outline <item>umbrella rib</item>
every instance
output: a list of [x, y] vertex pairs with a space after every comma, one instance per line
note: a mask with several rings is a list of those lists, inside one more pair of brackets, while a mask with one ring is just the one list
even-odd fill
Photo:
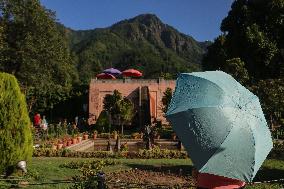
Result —
[[[258, 98], [254, 95], [252, 95], [251, 98], [248, 98], [247, 101], [242, 107], [246, 107], [248, 104], [252, 103], [252, 100]], [[239, 104], [237, 103], [241, 100], [240, 99], [239, 97], [238, 100], [235, 100], [234, 96], [232, 94], [231, 99], [235, 104]], [[246, 112], [246, 113], [252, 115], [250, 116], [254, 116], [254, 117], [262, 120], [263, 121], [260, 117], [255, 115], [250, 112]], [[238, 86], [237, 89], [238, 97], [242, 96], [240, 92], [240, 90]], [[236, 85], [239, 86], [237, 81], [235, 80]]]
[[[253, 166], [253, 170], [251, 174], [250, 173], [250, 178], [249, 178], [250, 180], [253, 176], [255, 169], [255, 163], [256, 157], [255, 156], [256, 154], [254, 150], [254, 155]], [[249, 129], [253, 137], [254, 147], [256, 144], [256, 140], [253, 132], [250, 126]], [[250, 125], [247, 121], [247, 119], [245, 119], [246, 123], [249, 125]], [[254, 149], [255, 151], [255, 148]]]
[[[250, 112], [246, 111], [246, 114], [248, 114], [260, 120], [261, 120], [261, 121], [266, 123], [265, 119], [264, 121], [262, 117], [255, 115], [257, 114], [252, 114], [253, 111], [248, 111]], [[255, 97], [250, 98], [248, 102], [243, 106], [245, 107], [249, 104], [254, 102], [251, 100], [256, 99], [258, 98], [254, 96]]]

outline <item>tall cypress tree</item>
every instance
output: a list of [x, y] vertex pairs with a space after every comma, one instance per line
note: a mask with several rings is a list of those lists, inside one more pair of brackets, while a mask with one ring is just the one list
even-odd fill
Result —
[[17, 81], [15, 77], [9, 74], [4, 73], [0, 73], [0, 173], [10, 168], [14, 168], [19, 161], [24, 160], [29, 160], [32, 155], [32, 144], [31, 123], [28, 114], [25, 97], [21, 92]]

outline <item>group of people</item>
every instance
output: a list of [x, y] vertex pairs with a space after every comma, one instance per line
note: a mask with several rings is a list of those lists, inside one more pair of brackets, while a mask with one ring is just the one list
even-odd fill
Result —
[[[58, 130], [66, 130], [66, 134], [67, 134], [67, 130], [69, 134], [72, 134], [75, 129], [77, 132], [82, 131], [80, 132], [87, 130], [85, 129], [89, 129], [86, 126], [86, 120], [82, 117], [83, 118], [79, 118], [79, 116], [76, 116], [74, 122], [73, 120], [72, 124], [67, 122], [67, 119], [59, 119], [58, 123], [56, 124], [54, 124], [54, 128], [56, 131], [57, 132], [61, 132]], [[36, 113], [33, 118], [33, 127], [35, 128], [36, 132], [40, 134], [43, 137], [47, 137], [48, 131], [48, 123], [45, 116], [43, 114], [42, 118], [41, 115], [38, 113]], [[73, 131], [70, 131], [71, 130]]]
[[42, 137], [45, 138], [47, 137], [47, 133], [48, 125], [47, 121], [44, 115], [43, 116], [41, 119], [41, 115], [38, 113], [36, 113], [34, 117], [33, 124], [35, 129], [40, 133], [41, 133]]
[[47, 130], [48, 125], [46, 119], [44, 115], [41, 119], [41, 115], [38, 113], [36, 113], [34, 117], [34, 126], [35, 128], [39, 128], [45, 130]]

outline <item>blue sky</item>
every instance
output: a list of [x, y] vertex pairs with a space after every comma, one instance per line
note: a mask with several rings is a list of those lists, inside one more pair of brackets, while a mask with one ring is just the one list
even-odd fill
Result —
[[107, 27], [121, 20], [134, 17], [140, 14], [150, 13], [155, 14], [164, 22], [176, 28], [181, 32], [192, 36], [199, 41], [212, 40], [220, 34], [220, 25], [223, 18], [227, 15], [233, 0], [40, 0], [45, 7], [56, 12], [57, 19], [66, 26], [76, 30], [81, 30]]

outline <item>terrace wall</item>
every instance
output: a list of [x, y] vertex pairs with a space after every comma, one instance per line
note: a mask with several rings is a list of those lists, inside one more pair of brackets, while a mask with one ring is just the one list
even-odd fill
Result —
[[142, 96], [141, 92], [143, 87], [148, 87], [149, 107], [150, 114], [152, 122], [154, 120], [162, 121], [162, 123], [166, 123], [162, 109], [163, 106], [161, 100], [164, 94], [163, 94], [168, 87], [174, 90], [175, 86], [175, 80], [153, 79], [120, 79], [112, 80], [92, 79], [90, 84], [89, 95], [89, 124], [95, 124], [100, 114], [103, 109], [103, 101], [106, 94], [113, 94], [113, 90], [118, 90], [123, 96], [128, 98], [134, 103], [135, 107], [135, 111], [140, 111], [141, 107], [141, 100]]

